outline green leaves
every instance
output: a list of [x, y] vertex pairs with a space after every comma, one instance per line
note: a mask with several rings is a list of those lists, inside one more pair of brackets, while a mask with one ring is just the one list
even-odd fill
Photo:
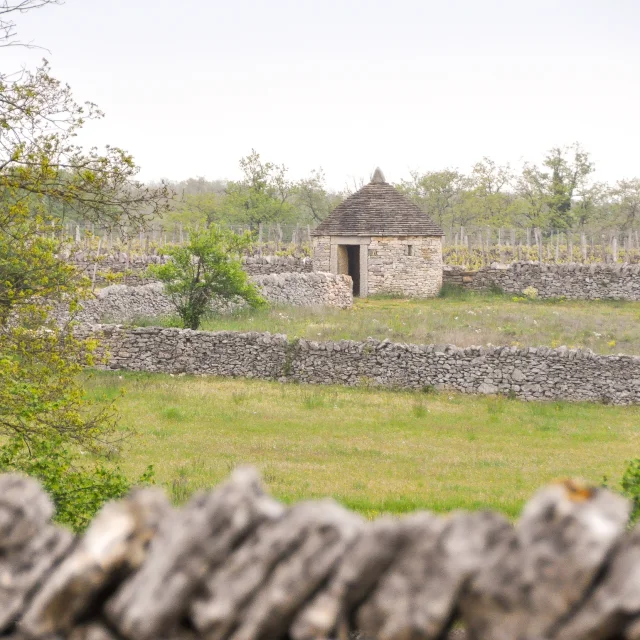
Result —
[[212, 302], [218, 300], [230, 301], [239, 298], [255, 307], [263, 305], [264, 301], [253, 284], [248, 281], [247, 275], [242, 268], [240, 256], [243, 250], [251, 245], [251, 237], [250, 233], [238, 234], [223, 228], [213, 226], [203, 232], [191, 232], [188, 245], [172, 247], [167, 251], [172, 260], [162, 265], [152, 265], [149, 269], [150, 275], [165, 283], [165, 290], [186, 328], [197, 329], [204, 315], [210, 310]]
[[[52, 497], [56, 510], [56, 520], [77, 532], [84, 529], [106, 501], [123, 497], [130, 490], [131, 484], [117, 467], [110, 468], [84, 454], [89, 460], [83, 461], [83, 453], [69, 445], [64, 439], [56, 434], [48, 437], [37, 437], [31, 441], [29, 447], [18, 437], [13, 438], [0, 449], [0, 472], [20, 472], [37, 478]], [[153, 467], [149, 466], [135, 484], [149, 484], [153, 482]]]
[[291, 201], [294, 189], [292, 184], [287, 180], [287, 170], [285, 166], [262, 161], [256, 151], [252, 150], [251, 154], [240, 160], [240, 166], [244, 174], [244, 180], [236, 182], [228, 182], [224, 207], [229, 220], [248, 225], [255, 230], [260, 223], [275, 223], [291, 221], [295, 213], [295, 208]]
[[632, 502], [631, 522], [635, 522], [640, 519], [640, 458], [634, 458], [628, 465], [624, 473], [621, 483], [624, 493]]

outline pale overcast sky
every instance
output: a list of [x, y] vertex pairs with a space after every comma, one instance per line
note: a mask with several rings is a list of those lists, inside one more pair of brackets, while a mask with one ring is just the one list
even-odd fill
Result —
[[599, 179], [609, 180], [640, 175], [640, 0], [269, 0], [68, 0], [63, 4], [18, 17], [20, 36], [50, 49], [51, 53], [2, 49], [4, 72], [47, 56], [55, 76], [71, 84], [78, 99], [96, 101], [108, 116], [101, 123], [91, 125], [86, 139], [93, 144], [115, 144], [130, 150], [142, 168], [142, 179], [202, 177], [233, 178], [239, 176], [238, 159], [254, 148], [266, 159], [286, 164], [295, 179], [322, 165], [331, 187], [340, 188], [353, 177], [368, 177], [379, 164], [390, 181], [399, 181], [412, 169], [429, 170], [455, 166], [465, 171], [482, 156], [517, 165], [524, 159], [539, 161], [547, 148], [579, 141], [593, 154]]

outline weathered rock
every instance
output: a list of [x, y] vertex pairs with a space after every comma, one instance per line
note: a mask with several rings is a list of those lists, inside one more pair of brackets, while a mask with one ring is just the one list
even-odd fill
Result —
[[53, 513], [53, 506], [49, 498], [34, 479], [17, 475], [0, 475], [0, 634], [13, 626], [28, 605], [35, 589], [70, 548], [74, 536], [68, 531], [50, 524], [49, 520]]
[[452, 515], [451, 521], [422, 514], [409, 518], [406, 523], [408, 541], [400, 550], [391, 566], [379, 581], [373, 593], [358, 610], [356, 615], [357, 627], [365, 633], [386, 640], [400, 640], [404, 638], [440, 638], [453, 620], [459, 594], [464, 584], [482, 568], [488, 559], [500, 554], [508, 543], [511, 526], [504, 518], [490, 513]]
[[[73, 545], [71, 534], [50, 524], [50, 503], [29, 479], [0, 476], [0, 516], [5, 545], [0, 547], [0, 637], [12, 640], [144, 640], [307, 640], [338, 637], [342, 640], [467, 638], [471, 640], [634, 640], [640, 638], [640, 528], [626, 532], [628, 503], [616, 494], [570, 482], [554, 485], [533, 496], [515, 527], [499, 515], [486, 512], [439, 517], [428, 513], [366, 522], [330, 501], [301, 503], [287, 510], [263, 494], [255, 472], [241, 468], [215, 492], [198, 496], [184, 508], [174, 512], [155, 490], [144, 490], [104, 508], [84, 536]], [[450, 628], [460, 613], [466, 631]], [[10, 522], [9, 513], [29, 523]], [[23, 504], [20, 489], [34, 504]]]
[[303, 503], [292, 508], [278, 520], [261, 526], [247, 542], [233, 554], [221, 570], [212, 574], [205, 587], [204, 595], [195, 600], [192, 610], [192, 618], [196, 629], [211, 640], [221, 640], [228, 637], [240, 640], [280, 637], [285, 634], [294, 615], [330, 573], [363, 527], [362, 520], [329, 501], [315, 503]]
[[498, 640], [514, 638], [544, 638], [582, 598], [600, 570], [610, 551], [623, 535], [628, 517], [628, 504], [622, 498], [598, 489], [589, 489], [573, 483], [552, 486], [538, 493], [527, 506], [510, 542], [501, 553], [486, 559], [480, 572], [471, 580], [460, 601], [460, 608], [471, 638], [490, 638]]
[[225, 562], [236, 546], [263, 522], [281, 517], [284, 511], [280, 505], [263, 493], [257, 474], [252, 469], [242, 468], [236, 470], [229, 481], [211, 493], [197, 495], [181, 510], [164, 522], [150, 547], [146, 562], [138, 572], [124, 583], [107, 604], [106, 613], [112, 625], [123, 635], [134, 640], [149, 640], [170, 632], [178, 623], [181, 616], [186, 613], [190, 600], [203, 585], [205, 577]]
[[108, 589], [114, 579], [120, 580], [142, 564], [145, 558], [148, 544], [156, 532], [160, 523], [169, 516], [170, 506], [164, 494], [159, 489], [142, 489], [134, 492], [125, 500], [109, 503], [102, 509], [76, 547], [55, 570], [35, 598], [20, 623], [20, 630], [31, 636], [40, 637], [52, 634], [69, 632], [75, 623], [92, 605], [96, 596]]

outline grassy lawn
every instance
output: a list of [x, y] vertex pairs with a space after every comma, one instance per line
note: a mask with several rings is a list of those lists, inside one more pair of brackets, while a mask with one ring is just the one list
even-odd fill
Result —
[[[132, 438], [120, 464], [132, 478], [153, 462], [158, 480], [180, 501], [194, 489], [216, 485], [238, 464], [249, 463], [261, 469], [265, 482], [273, 494], [286, 501], [330, 496], [370, 517], [382, 512], [399, 513], [421, 508], [443, 511], [489, 507], [516, 517], [526, 499], [541, 485], [561, 477], [581, 477], [598, 484], [607, 475], [614, 486], [620, 480], [626, 461], [640, 453], [640, 407], [615, 407], [593, 404], [523, 403], [502, 398], [290, 385], [255, 381], [129, 373], [97, 372], [85, 382], [89, 396], [100, 401], [116, 398], [123, 428], [134, 427], [139, 433]], [[425, 302], [412, 308], [426, 308]]]
[[549, 346], [587, 347], [604, 354], [621, 353], [640, 355], [640, 302], [608, 301], [532, 301], [497, 295], [468, 294], [429, 300], [368, 298], [356, 301], [352, 311], [327, 308], [275, 307], [257, 311], [249, 310], [229, 316], [219, 316], [205, 321], [202, 329], [213, 330], [265, 331], [318, 340], [363, 339], [369, 337], [416, 343], [454, 344], [461, 347], [474, 345]]

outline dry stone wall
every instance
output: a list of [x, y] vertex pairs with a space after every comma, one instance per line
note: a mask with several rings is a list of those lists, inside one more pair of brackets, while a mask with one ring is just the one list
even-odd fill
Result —
[[263, 275], [289, 273], [307, 273], [313, 271], [313, 267], [311, 258], [305, 257], [302, 258], [290, 256], [248, 256], [243, 259], [243, 267], [246, 272], [251, 275]]
[[461, 286], [474, 291], [486, 291], [496, 287], [510, 294], [520, 294], [529, 287], [535, 288], [540, 298], [597, 299], [640, 300], [640, 265], [616, 264], [561, 264], [515, 263], [507, 266], [495, 264], [476, 271], [469, 271], [453, 267], [446, 267], [444, 273], [444, 282]]
[[[148, 254], [129, 254], [122, 252], [102, 255], [96, 259], [95, 253], [87, 251], [82, 251], [66, 256], [70, 263], [75, 265], [88, 277], [93, 278], [95, 267], [95, 282], [99, 285], [111, 284], [109, 274], [115, 274], [123, 283], [134, 286], [154, 281], [146, 276], [146, 269], [153, 264], [160, 264], [167, 261], [168, 257], [164, 255]], [[311, 258], [306, 257], [280, 256], [248, 256], [243, 258], [244, 270], [250, 275], [263, 275], [289, 273], [307, 273], [313, 271]]]
[[0, 476], [0, 637], [15, 640], [155, 640], [162, 637], [182, 640], [309, 640], [356, 637], [390, 640], [443, 640], [459, 618], [470, 640], [637, 640], [640, 636], [640, 529], [627, 530], [629, 503], [612, 492], [567, 480], [542, 489], [528, 502], [516, 526], [501, 515], [487, 511], [440, 516], [427, 512], [368, 521], [330, 500], [303, 502], [287, 507], [266, 494], [254, 469], [241, 467], [216, 490], [198, 493], [182, 508], [173, 508], [159, 488], [138, 489], [121, 501], [106, 504], [83, 535], [77, 536], [51, 522], [54, 505], [33, 479], [10, 474]]
[[[175, 315], [175, 310], [169, 299], [164, 293], [162, 283], [150, 283], [141, 286], [112, 285], [98, 291], [94, 298], [84, 302], [82, 311], [74, 318], [79, 322], [90, 323], [108, 322], [113, 323], [129, 323], [140, 318], [155, 319]], [[333, 306], [341, 308], [350, 308], [353, 302], [351, 277], [339, 276], [321, 273], [285, 273], [250, 277], [270, 304], [284, 304], [298, 306]], [[221, 313], [237, 310], [245, 305], [242, 301], [212, 304], [212, 310]], [[62, 312], [57, 314], [59, 320], [64, 321], [68, 317]]]
[[588, 350], [571, 350], [564, 348], [471, 347], [462, 349], [451, 345], [414, 345], [371, 340], [365, 341], [318, 342], [305, 340], [289, 341], [286, 336], [266, 333], [208, 332], [153, 327], [132, 328], [110, 325], [80, 327], [83, 333], [98, 333], [110, 356], [108, 367], [112, 369], [256, 378], [316, 384], [375, 385], [390, 388], [417, 389], [432, 388], [451, 389], [466, 393], [503, 394], [526, 400], [549, 400], [592, 401], [623, 405], [640, 403], [640, 357], [597, 355]]

